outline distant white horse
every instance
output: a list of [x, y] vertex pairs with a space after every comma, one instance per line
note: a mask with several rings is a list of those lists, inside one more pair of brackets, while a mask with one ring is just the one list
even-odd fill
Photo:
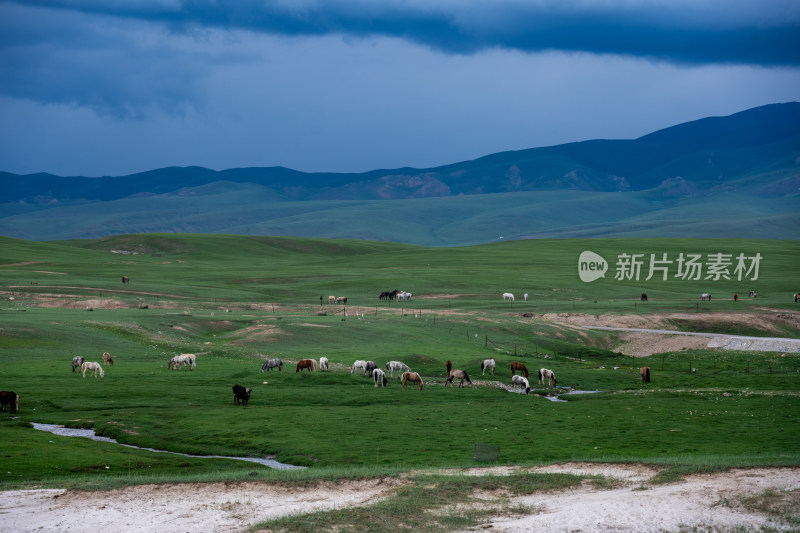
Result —
[[321, 371], [325, 371], [329, 369], [329, 362], [328, 358], [323, 356], [324, 357], [320, 357], [319, 366], [319, 370]]
[[385, 366], [386, 370], [389, 371], [390, 378], [393, 377], [393, 373], [396, 369], [398, 372], [398, 379], [401, 379], [402, 373], [406, 371], [410, 371], [409, 366], [399, 361], [388, 361]]
[[524, 390], [526, 395], [530, 393], [530, 386], [528, 380], [524, 376], [520, 375], [514, 375], [512, 378], [512, 383], [514, 392], [516, 392], [518, 386], [522, 390]]
[[508, 292], [502, 294], [502, 297], [504, 301], [509, 301], [513, 302], [515, 299], [513, 294]]
[[376, 368], [372, 373], [374, 381], [374, 386], [377, 387], [379, 386], [386, 387], [388, 380], [382, 369]]
[[524, 296], [524, 301], [527, 301], [529, 296], [529, 294], [528, 293], [524, 293], [523, 298]]
[[710, 301], [711, 299], [711, 294], [709, 293], [703, 293], [701, 296], [701, 301], [706, 301], [704, 300]]
[[482, 365], [482, 375], [484, 375], [486, 369], [489, 369], [492, 376], [494, 374], [495, 366], [495, 360], [492, 358], [488, 359], [483, 360]]
[[196, 367], [196, 354], [182, 354], [173, 357], [168, 363], [168, 369], [173, 367], [176, 371], [182, 364], [185, 370], [187, 367], [191, 370]]
[[548, 369], [543, 368], [539, 370], [538, 374], [539, 384], [545, 384], [545, 382], [549, 380], [550, 387], [555, 387], [557, 382], [553, 371]]
[[412, 300], [412, 293], [401, 291], [396, 295], [396, 299], [399, 301], [408, 301]]
[[363, 372], [367, 371], [366, 370], [366, 361], [362, 360], [356, 360], [351, 367], [351, 374], [352, 374], [357, 370], [355, 369], [359, 369]]
[[97, 374], [99, 373], [100, 378], [104, 378], [104, 372], [101, 365], [96, 362], [85, 362], [81, 364], [81, 369], [83, 377], [85, 379], [87, 371], [91, 371], [91, 375], [97, 378]]

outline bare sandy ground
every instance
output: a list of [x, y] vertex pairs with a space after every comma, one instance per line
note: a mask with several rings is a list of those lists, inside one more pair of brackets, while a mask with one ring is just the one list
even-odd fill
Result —
[[[403, 478], [314, 483], [299, 488], [256, 482], [146, 485], [101, 492], [70, 490], [35, 490], [0, 492], [0, 530], [20, 532], [49, 531], [75, 532], [90, 531], [116, 531], [137, 532], [244, 531], [255, 523], [283, 515], [344, 507], [364, 506], [390, 495], [395, 488], [406, 482]], [[528, 512], [522, 516], [497, 516], [475, 529], [505, 532], [546, 531], [552, 532], [625, 531], [648, 532], [699, 530], [706, 531], [759, 530], [763, 527], [779, 530], [790, 529], [788, 525], [746, 509], [740, 503], [740, 497], [758, 495], [769, 489], [782, 491], [784, 501], [796, 515], [800, 493], [800, 467], [767, 469], [741, 469], [719, 474], [696, 475], [675, 483], [654, 485], [647, 483], [657, 470], [643, 465], [563, 464], [524, 470], [529, 471], [604, 475], [620, 481], [613, 489], [596, 489], [589, 482], [573, 490], [513, 498], [512, 503], [524, 505]], [[450, 471], [445, 473], [475, 475], [488, 473], [501, 474], [517, 471], [513, 466]]]

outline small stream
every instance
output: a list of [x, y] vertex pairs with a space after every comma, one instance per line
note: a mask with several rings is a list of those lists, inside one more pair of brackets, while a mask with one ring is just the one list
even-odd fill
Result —
[[92, 440], [111, 443], [126, 447], [160, 453], [166, 453], [188, 457], [197, 458], [213, 458], [237, 460], [257, 463], [275, 469], [304, 469], [305, 467], [281, 463], [273, 459], [266, 458], [244, 457], [221, 456], [215, 455], [193, 455], [141, 447], [120, 443], [114, 439], [97, 435], [93, 429], [84, 429], [68, 428], [52, 424], [32, 423], [34, 429], [45, 431], [61, 436], [88, 438]]

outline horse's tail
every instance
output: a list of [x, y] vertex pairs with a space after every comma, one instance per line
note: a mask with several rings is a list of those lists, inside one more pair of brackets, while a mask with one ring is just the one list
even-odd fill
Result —
[[523, 371], [526, 378], [526, 380], [529, 376], [529, 373], [526, 367], [523, 364], [522, 368], [522, 372]]
[[311, 359], [311, 371], [317, 371], [317, 362], [315, 359]]
[[452, 368], [452, 364], [451, 360], [448, 359], [446, 362], [446, 368], [448, 373], [448, 375]]

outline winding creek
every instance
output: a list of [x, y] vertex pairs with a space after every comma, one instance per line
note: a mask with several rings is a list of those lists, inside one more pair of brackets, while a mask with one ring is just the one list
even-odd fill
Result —
[[303, 469], [307, 467], [287, 464], [282, 463], [270, 458], [241, 457], [210, 455], [193, 455], [141, 447], [120, 443], [114, 439], [97, 435], [93, 429], [83, 429], [69, 428], [52, 424], [32, 423], [34, 429], [45, 431], [61, 436], [88, 438], [92, 440], [111, 443], [131, 448], [159, 453], [166, 453], [188, 457], [197, 458], [210, 458], [227, 459], [245, 461], [260, 464], [275, 469]]

